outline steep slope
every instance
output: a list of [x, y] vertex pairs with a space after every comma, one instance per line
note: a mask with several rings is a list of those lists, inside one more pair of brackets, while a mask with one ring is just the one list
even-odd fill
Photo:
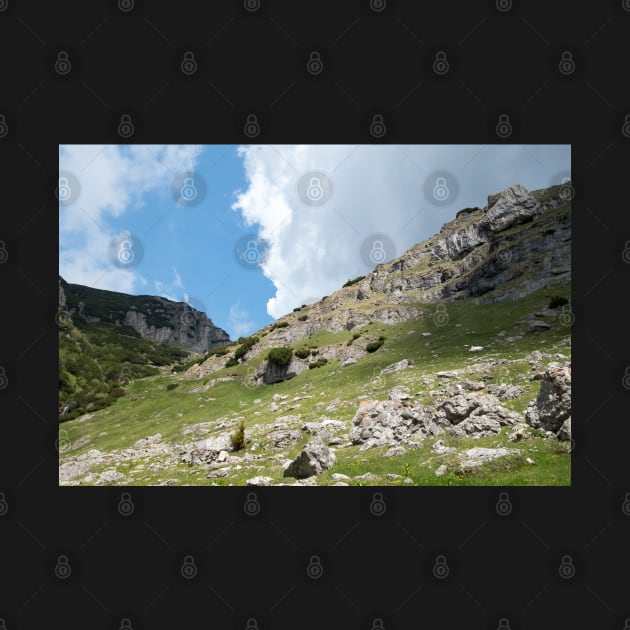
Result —
[[[239, 360], [244, 361], [274, 347], [308, 345], [313, 336], [359, 329], [374, 321], [391, 324], [420, 319], [433, 313], [438, 302], [444, 308], [453, 301], [470, 298], [477, 304], [519, 299], [541, 288], [565, 284], [570, 281], [571, 209], [565, 185], [529, 192], [519, 184], [489, 196], [486, 207], [461, 210], [455, 219], [445, 224], [438, 234], [414, 246], [397, 259], [379, 265], [364, 277], [313, 304], [298, 309], [252, 335], [256, 340]], [[342, 361], [356, 359], [365, 354], [365, 346], [376, 339], [363, 336], [356, 344], [327, 351], [320, 342], [320, 352], [302, 361], [302, 368], [323, 357]], [[231, 352], [222, 358], [212, 356], [189, 371], [189, 376], [196, 377], [221, 369], [235, 354]], [[300, 362], [295, 360], [288, 370], [293, 373], [300, 369]]]
[[[63, 424], [60, 442], [60, 483], [75, 485], [570, 485], [571, 417], [570, 203], [559, 186], [530, 193], [518, 184], [489, 197], [486, 207], [461, 210], [439, 233], [317, 303], [296, 310], [245, 339], [209, 350], [183, 373], [174, 370], [129, 383], [126, 394], [109, 407]], [[229, 436], [243, 424], [245, 443], [236, 447]]]

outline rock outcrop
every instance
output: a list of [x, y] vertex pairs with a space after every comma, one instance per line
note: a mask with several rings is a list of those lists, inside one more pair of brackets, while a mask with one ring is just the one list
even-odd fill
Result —
[[287, 465], [282, 476], [287, 477], [293, 477], [300, 479], [319, 474], [333, 466], [336, 460], [335, 451], [318, 440], [314, 440], [305, 446], [297, 457]]
[[[570, 366], [553, 362], [548, 365], [541, 378], [540, 390], [535, 400], [528, 405], [525, 414], [525, 420], [530, 426], [557, 433], [562, 432], [559, 436], [565, 439], [570, 439], [571, 395], [571, 370]], [[565, 426], [566, 421], [570, 422]]]
[[215, 326], [205, 313], [198, 310], [184, 302], [174, 302], [161, 297], [143, 295], [137, 296], [91, 288], [86, 286], [68, 283], [60, 277], [59, 305], [75, 317], [79, 317], [88, 323], [100, 322], [119, 327], [128, 327], [136, 331], [140, 337], [160, 343], [178, 346], [201, 354], [218, 345], [224, 344], [230, 341], [229, 336], [225, 331]]

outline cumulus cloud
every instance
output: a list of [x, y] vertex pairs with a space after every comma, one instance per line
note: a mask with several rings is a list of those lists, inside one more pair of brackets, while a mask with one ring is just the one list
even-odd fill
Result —
[[105, 145], [61, 145], [59, 152], [59, 170], [71, 174], [71, 183], [78, 192], [76, 198], [70, 205], [59, 204], [59, 237], [60, 241], [59, 264], [60, 273], [67, 281], [107, 289], [131, 293], [148, 283], [137, 269], [117, 268], [108, 258], [110, 240], [117, 234], [107, 225], [109, 220], [121, 216], [131, 208], [143, 206], [143, 194], [161, 187], [167, 191], [173, 178], [180, 172], [193, 170], [202, 150], [201, 146], [155, 145], [133, 145], [127, 146]]
[[[541, 147], [533, 146], [345, 146], [341, 145], [275, 146], [240, 146], [248, 187], [239, 193], [232, 205], [270, 246], [262, 264], [263, 273], [274, 283], [276, 294], [267, 302], [267, 311], [273, 317], [279, 317], [299, 305], [334, 291], [347, 279], [371, 270], [375, 263], [396, 257], [410, 247], [435, 233], [463, 207], [485, 205], [488, 195], [518, 182], [531, 189], [552, 185], [557, 177], [570, 171], [570, 146]], [[312, 173], [323, 173], [331, 187], [324, 190], [326, 202], [318, 205], [304, 197], [304, 177]], [[433, 195], [437, 176], [444, 176], [448, 191], [446, 198]], [[379, 257], [365, 256], [375, 242], [386, 243]]]

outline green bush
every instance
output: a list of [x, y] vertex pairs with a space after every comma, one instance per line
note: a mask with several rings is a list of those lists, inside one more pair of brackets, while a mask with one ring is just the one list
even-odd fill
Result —
[[240, 346], [235, 350], [234, 357], [235, 359], [239, 359], [243, 357], [259, 340], [259, 336], [254, 336], [244, 339]]
[[299, 316], [298, 319], [300, 321], [306, 321], [308, 319], [308, 315], [301, 315], [303, 316]]
[[293, 309], [293, 312], [297, 312], [301, 310], [302, 307], [297, 307]]
[[386, 337], [384, 336], [379, 336], [379, 339], [377, 340], [384, 342], [386, 339]]
[[304, 359], [308, 357], [310, 352], [308, 348], [299, 348], [294, 351], [294, 354], [299, 358]]
[[309, 364], [309, 369], [312, 369], [320, 367], [327, 364], [328, 360], [325, 358], [321, 358], [316, 361], [312, 363]]
[[562, 306], [568, 304], [568, 299], [562, 296], [555, 295], [550, 298], [549, 307], [550, 309], [554, 309], [560, 306]]
[[120, 387], [114, 387], [110, 390], [109, 395], [113, 398], [118, 398], [122, 397], [126, 395], [126, 391], [124, 388]]
[[242, 419], [234, 431], [230, 435], [230, 440], [233, 450], [236, 451], [241, 450], [245, 445], [245, 427], [244, 422]]
[[293, 352], [291, 348], [282, 347], [280, 348], [272, 348], [268, 353], [267, 357], [271, 362], [281, 366], [285, 366], [290, 363]]
[[477, 211], [481, 209], [478, 207], [466, 207], [468, 208], [464, 208], [457, 212], [456, 217], [457, 218], [459, 218], [461, 214], [462, 215], [469, 214]]
[[169, 391], [170, 391], [178, 387], [178, 383], [170, 383], [166, 386], [166, 390]]
[[343, 284], [342, 287], [347, 287], [357, 283], [364, 279], [365, 277], [363, 274], [362, 276], [358, 276], [353, 279], [350, 279]]
[[384, 342], [381, 340], [377, 341], [375, 341], [367, 344], [366, 349], [367, 352], [370, 353], [374, 352], [380, 348], [383, 344]]
[[225, 366], [226, 368], [233, 367], [238, 365], [238, 360], [234, 358], [229, 358], [226, 362]]
[[276, 322], [274, 326], [278, 329], [288, 327], [289, 323], [285, 321], [281, 321], [283, 322]]

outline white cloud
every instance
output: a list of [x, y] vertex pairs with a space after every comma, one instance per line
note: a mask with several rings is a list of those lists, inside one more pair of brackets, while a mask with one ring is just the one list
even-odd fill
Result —
[[[261, 237], [269, 243], [269, 252], [263, 264], [263, 272], [275, 285], [276, 295], [267, 302], [267, 312], [274, 317], [280, 317], [294, 307], [335, 290], [347, 279], [371, 270], [361, 255], [362, 243], [377, 233], [383, 233], [393, 241], [396, 255], [435, 233], [464, 206], [484, 206], [488, 195], [519, 182], [529, 188], [540, 188], [550, 185], [557, 172], [570, 170], [570, 147], [470, 146], [343, 146], [339, 145], [277, 146], [241, 146], [238, 153], [243, 158], [248, 187], [237, 196], [232, 208], [241, 212], [248, 225], [257, 226]], [[314, 207], [303, 203], [297, 188], [299, 179], [309, 171], [322, 171], [332, 182], [332, 197], [323, 205]], [[425, 194], [423, 186], [434, 172], [445, 170], [455, 177], [459, 191], [453, 202], [445, 206], [435, 205]]]
[[131, 145], [127, 146], [105, 145], [61, 145], [59, 152], [59, 170], [71, 173], [80, 183], [80, 193], [75, 202], [67, 206], [59, 205], [59, 234], [60, 242], [59, 265], [60, 274], [69, 282], [130, 293], [147, 283], [138, 270], [119, 269], [111, 265], [108, 256], [109, 243], [116, 233], [107, 225], [110, 218], [122, 216], [130, 207], [143, 206], [143, 194], [161, 187], [170, 195], [170, 182], [177, 173], [194, 169], [202, 147], [196, 146]]
[[256, 326], [255, 322], [251, 320], [249, 313], [240, 307], [240, 303], [236, 303], [230, 307], [229, 315], [230, 327], [232, 332], [231, 337], [236, 338], [249, 335], [254, 330]]

